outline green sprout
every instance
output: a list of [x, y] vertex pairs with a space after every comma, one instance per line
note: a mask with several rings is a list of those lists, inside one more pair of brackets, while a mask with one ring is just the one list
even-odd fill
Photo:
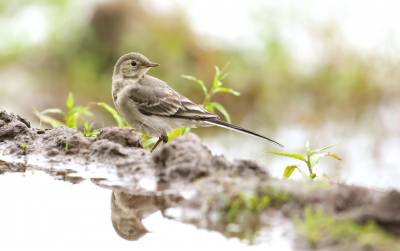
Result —
[[26, 143], [21, 143], [23, 150], [23, 154], [26, 155], [27, 145]]
[[92, 122], [89, 126], [88, 122], [85, 121], [83, 130], [82, 134], [87, 137], [93, 138], [97, 136], [100, 133], [101, 129], [97, 129], [92, 131], [93, 126], [94, 122]]
[[[64, 125], [71, 128], [77, 129], [77, 122], [81, 117], [83, 115], [92, 116], [92, 114], [87, 107], [77, 106], [73, 108], [74, 102], [73, 94], [70, 92], [66, 103], [67, 109], [67, 113], [66, 113], [60, 109], [56, 108], [47, 109], [41, 112], [39, 112], [33, 108], [35, 113], [40, 120], [40, 126], [42, 122], [49, 124], [54, 128], [55, 127]], [[63, 115], [64, 120], [63, 122], [46, 115], [44, 115], [50, 113]]]
[[69, 137], [69, 134], [65, 143], [65, 152], [69, 151], [68, 150], [68, 147], [70, 135]]
[[[336, 144], [327, 146], [317, 150], [309, 150], [309, 143], [307, 140], [306, 144], [307, 158], [300, 154], [283, 153], [271, 151], [267, 151], [263, 153], [271, 153], [275, 154], [289, 157], [297, 159], [303, 161], [307, 164], [309, 175], [304, 171], [300, 165], [291, 165], [286, 167], [283, 174], [283, 179], [288, 179], [297, 167], [298, 170], [303, 176], [306, 180], [313, 180], [317, 175], [313, 172], [313, 168], [323, 156], [329, 156], [341, 160], [337, 155], [329, 152], [316, 154], [319, 152], [328, 149], [338, 144]], [[328, 180], [330, 180], [328, 176], [323, 172], [322, 177]]]

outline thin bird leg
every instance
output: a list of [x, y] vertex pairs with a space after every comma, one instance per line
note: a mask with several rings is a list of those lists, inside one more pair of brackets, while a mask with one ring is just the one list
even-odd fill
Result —
[[162, 139], [163, 143], [164, 144], [168, 143], [168, 139], [169, 140], [167, 135], [161, 135], [160, 139]]
[[163, 140], [161, 136], [158, 140], [153, 146], [150, 151], [151, 154], [157, 147], [161, 142]]

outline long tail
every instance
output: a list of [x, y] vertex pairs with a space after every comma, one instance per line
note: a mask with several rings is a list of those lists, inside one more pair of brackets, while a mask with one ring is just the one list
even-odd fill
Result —
[[230, 124], [226, 122], [216, 119], [208, 119], [203, 121], [209, 124], [225, 128], [236, 131], [253, 136], [257, 137], [262, 138], [271, 142], [281, 147], [285, 147], [283, 145], [273, 140], [259, 134], [243, 128], [235, 125]]

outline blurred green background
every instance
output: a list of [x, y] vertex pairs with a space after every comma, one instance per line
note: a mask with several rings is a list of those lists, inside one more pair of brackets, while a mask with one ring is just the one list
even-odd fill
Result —
[[[224, 81], [224, 86], [241, 92], [239, 97], [224, 93], [218, 94], [212, 99], [225, 106], [235, 124], [260, 132], [286, 146], [284, 150], [289, 152], [302, 151], [306, 139], [310, 140], [312, 149], [342, 141], [333, 151], [343, 158], [343, 162], [327, 162], [324, 171], [336, 180], [386, 187], [399, 187], [394, 178], [400, 178], [400, 140], [400, 83], [398, 33], [387, 30], [384, 23], [373, 20], [347, 31], [352, 24], [364, 21], [356, 19], [361, 15], [356, 7], [349, 7], [343, 2], [326, 1], [326, 6], [316, 1], [285, 1], [284, 5], [277, 1], [249, 1], [244, 9], [239, 1], [161, 1], [99, 0], [95, 1], [61, 0], [14, 1], [0, 0], [0, 107], [26, 117], [37, 126], [38, 120], [33, 113], [31, 107], [41, 111], [48, 108], [64, 108], [68, 93], [74, 92], [75, 104], [85, 106], [90, 102], [105, 102], [112, 105], [111, 90], [111, 78], [114, 64], [120, 56], [129, 52], [139, 52], [162, 66], [150, 70], [148, 74], [164, 80], [173, 88], [196, 103], [203, 102], [203, 92], [197, 84], [181, 78], [181, 74], [195, 76], [211, 87], [216, 65], [221, 68], [229, 61], [228, 76]], [[231, 157], [242, 157], [255, 159], [266, 165], [275, 176], [280, 176], [285, 165], [293, 163], [270, 156], [258, 157], [265, 150], [280, 150], [264, 142], [216, 128], [194, 129], [216, 153], [223, 153]], [[92, 106], [93, 116], [89, 121], [95, 121], [95, 127], [116, 125], [111, 115], [102, 108]], [[347, 37], [353, 31], [361, 32], [359, 40], [361, 45], [376, 41], [375, 47], [363, 48]], [[200, 26], [208, 19], [221, 29], [207, 35], [207, 26]], [[371, 32], [374, 22], [384, 34], [383, 38], [375, 37], [378, 33]], [[349, 25], [340, 22], [343, 10], [349, 18]], [[379, 170], [382, 176], [371, 178], [371, 173]], [[228, 37], [240, 30], [243, 35]], [[379, 11], [370, 6], [369, 11]], [[243, 11], [249, 19], [243, 19]]]

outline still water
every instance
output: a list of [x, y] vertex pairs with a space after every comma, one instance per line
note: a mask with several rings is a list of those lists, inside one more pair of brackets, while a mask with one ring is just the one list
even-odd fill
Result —
[[26, 174], [20, 173], [6, 173], [0, 176], [0, 222], [1, 250], [141, 250], [278, 250], [293, 250], [291, 239], [286, 230], [292, 226], [275, 227], [273, 231], [265, 231], [260, 237], [263, 243], [251, 246], [235, 238], [227, 239], [221, 233], [198, 229], [194, 226], [164, 218], [158, 210], [141, 221], [148, 233], [137, 241], [128, 241], [118, 236], [112, 224], [110, 202], [112, 191], [98, 187], [88, 180], [75, 184], [54, 179], [44, 172], [27, 170]]

